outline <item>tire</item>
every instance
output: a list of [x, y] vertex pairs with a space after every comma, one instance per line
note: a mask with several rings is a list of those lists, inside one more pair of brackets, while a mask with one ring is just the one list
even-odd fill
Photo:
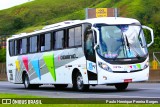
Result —
[[27, 89], [31, 88], [31, 86], [28, 75], [26, 74], [25, 73], [23, 80], [24, 87]]
[[128, 87], [128, 83], [119, 83], [115, 84], [115, 86], [118, 91], [122, 91], [126, 89]]
[[89, 89], [89, 85], [85, 85], [83, 82], [83, 78], [81, 74], [79, 73], [77, 73], [75, 79], [74, 78], [73, 88], [78, 91], [85, 91]]
[[67, 84], [54, 84], [55, 88], [58, 89], [64, 89], [69, 85]]
[[25, 89], [34, 89], [39, 88], [39, 85], [37, 84], [30, 84], [29, 78], [27, 74], [26, 73], [23, 79], [23, 82]]

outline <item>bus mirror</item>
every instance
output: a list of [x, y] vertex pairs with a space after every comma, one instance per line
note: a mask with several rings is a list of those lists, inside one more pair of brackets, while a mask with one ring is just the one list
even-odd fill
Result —
[[145, 29], [149, 30], [151, 35], [151, 39], [152, 39], [150, 43], [146, 45], [148, 46], [147, 47], [151, 46], [154, 42], [154, 36], [153, 31], [150, 27], [146, 26], [143, 25], [142, 28]]
[[95, 44], [94, 49], [95, 51], [97, 49], [98, 45], [99, 44]]
[[141, 47], [144, 48], [148, 47], [149, 46], [145, 45], [143, 46]]

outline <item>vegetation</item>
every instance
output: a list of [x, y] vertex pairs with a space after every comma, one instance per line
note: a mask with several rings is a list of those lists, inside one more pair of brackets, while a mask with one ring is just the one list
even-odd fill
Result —
[[5, 58], [6, 54], [6, 49], [0, 49], [0, 62], [5, 62], [6, 60], [6, 56]]
[[[91, 8], [116, 7], [120, 9], [119, 14], [119, 16], [126, 17], [134, 18], [139, 20], [141, 23], [150, 27], [153, 28], [155, 36], [155, 42], [150, 48], [150, 52], [153, 51], [160, 51], [160, 35], [159, 37], [160, 31], [160, 2], [157, 0], [131, 0], [133, 1], [125, 0], [35, 0], [31, 2], [30, 2], [4, 10], [0, 10], [0, 35], [10, 35], [23, 32], [29, 32], [33, 31], [37, 29], [41, 29], [43, 26], [51, 24], [62, 21], [68, 20], [81, 19], [85, 19], [85, 13], [84, 9], [87, 8]], [[146, 34], [146, 38], [148, 42], [150, 41], [148, 31]]]
[[[36, 1], [26, 3], [12, 8], [0, 11], [0, 25], [4, 25], [2, 26], [0, 26], [0, 35], [7, 34], [13, 34], [20, 30], [25, 29], [29, 27], [42, 26], [57, 22], [65, 20], [78, 19], [82, 19], [85, 17], [82, 17], [75, 14], [80, 10], [84, 10], [85, 7], [89, 7], [91, 2], [93, 4], [96, 3], [101, 0], [95, 0], [92, 2], [93, 0], [77, 0], [79, 1], [71, 0], [34, 0]], [[71, 13], [76, 13], [69, 19], [68, 17], [64, 18], [61, 17], [68, 16], [68, 14], [73, 14]]]
[[44, 97], [38, 96], [28, 95], [24, 95], [14, 94], [4, 93], [0, 93], [0, 98], [46, 98]]
[[[139, 106], [150, 107], [148, 106], [152, 107], [154, 106], [155, 107], [159, 107], [159, 104], [142, 104], [144, 105], [140, 104], [58, 104], [58, 106], [65, 107], [76, 107], [74, 106], [79, 107], [107, 107], [105, 106], [110, 107], [125, 107], [123, 106], [128, 107], [141, 107]], [[20, 99], [23, 100], [26, 98], [32, 98], [36, 100], [38, 99], [40, 99], [38, 100], [43, 99], [42, 102], [43, 103], [44, 100], [47, 101], [48, 103], [48, 99], [45, 100], [45, 97], [34, 96], [30, 95], [26, 95], [12, 94], [4, 93], [0, 93], [0, 98], [14, 98], [12, 99], [20, 98], [19, 101]], [[24, 107], [26, 106], [26, 107], [30, 106], [28, 107], [32, 106], [30, 107], [34, 106], [45, 107], [47, 106], [48, 107], [57, 107], [57, 104], [35, 104], [36, 105], [31, 104], [27, 105], [28, 104], [23, 104]], [[85, 101], [83, 102], [88, 102], [90, 103], [94, 101], [90, 100], [92, 101], [90, 102], [87, 100], [81, 100], [71, 99], [69, 100], [70, 99], [65, 99], [67, 103], [68, 100], [69, 102], [71, 101], [75, 102], [73, 101], [78, 101], [79, 103]], [[12, 104], [12, 106], [17, 107], [17, 106], [19, 107], [23, 106], [20, 104]], [[5, 106], [3, 103], [3, 107], [7, 107], [11, 105], [8, 104], [5, 104]], [[53, 103], [54, 102], [50, 101], [49, 102]], [[52, 100], [55, 101], [56, 101], [56, 99]], [[58, 103], [59, 102], [58, 100], [60, 99], [57, 99]], [[1, 103], [0, 106], [2, 106]]]

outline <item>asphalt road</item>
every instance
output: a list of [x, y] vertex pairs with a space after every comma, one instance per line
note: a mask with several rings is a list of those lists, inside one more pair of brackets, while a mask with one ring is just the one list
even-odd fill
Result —
[[40, 86], [40, 88], [38, 89], [24, 89], [24, 88], [23, 84], [15, 84], [2, 81], [4, 82], [0, 82], [0, 93], [12, 93], [19, 94], [44, 96], [52, 98], [160, 98], [160, 83], [130, 83], [126, 91], [120, 92], [117, 91], [114, 86], [110, 86], [100, 85], [94, 86], [96, 87], [91, 86], [89, 91], [87, 92], [77, 92], [72, 89], [69, 85], [66, 89], [62, 90], [58, 90], [53, 87], [55, 86], [48, 85]]

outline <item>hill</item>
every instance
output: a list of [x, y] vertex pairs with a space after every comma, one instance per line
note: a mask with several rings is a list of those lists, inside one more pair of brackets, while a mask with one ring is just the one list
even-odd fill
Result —
[[[10, 35], [23, 32], [30, 32], [37, 29], [41, 29], [43, 26], [66, 20], [83, 19], [85, 18], [85, 13], [84, 9], [87, 8], [97, 8], [116, 7], [120, 9], [119, 16], [128, 17], [134, 18], [139, 20], [141, 23], [150, 27], [153, 28], [155, 36], [155, 41], [154, 45], [152, 45], [150, 49], [151, 51], [160, 50], [160, 36], [159, 38], [160, 30], [160, 2], [157, 0], [131, 0], [133, 1], [127, 0], [35, 0], [31, 2], [30, 2], [4, 10], [0, 10], [0, 35]], [[149, 40], [149, 36], [147, 33], [146, 37], [147, 41], [151, 41]]]
[[23, 31], [25, 31], [29, 32], [42, 26], [54, 23], [65, 20], [72, 19], [84, 19], [84, 8], [87, 7], [92, 7], [92, 5], [94, 5], [98, 4], [101, 0], [77, 0], [79, 1], [75, 0], [34, 0], [36, 1], [29, 2], [12, 8], [0, 11], [0, 25], [4, 25], [2, 26], [0, 26], [0, 35], [7, 34], [11, 34]]

